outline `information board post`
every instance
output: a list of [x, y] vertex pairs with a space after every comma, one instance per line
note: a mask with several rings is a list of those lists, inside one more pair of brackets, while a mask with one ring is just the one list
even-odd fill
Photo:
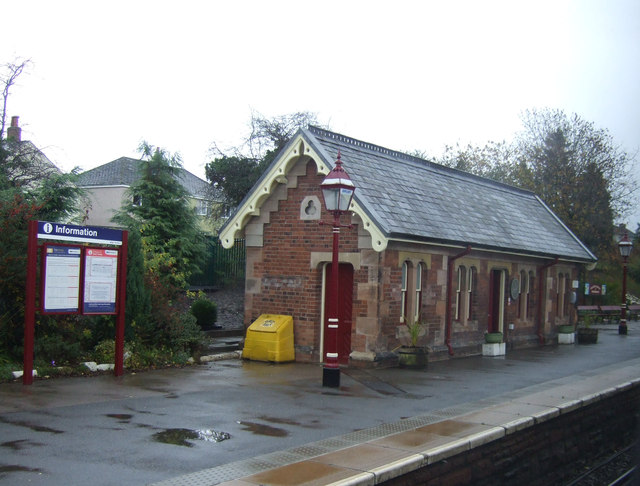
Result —
[[122, 239], [122, 244], [119, 256], [119, 271], [118, 288], [117, 292], [118, 296], [116, 324], [116, 331], [115, 366], [114, 370], [115, 376], [122, 376], [124, 372], [124, 345], [125, 323], [125, 300], [126, 288], [127, 266], [128, 242], [128, 232], [123, 230]]
[[28, 232], [27, 261], [26, 289], [25, 296], [25, 317], [24, 340], [23, 375], [23, 385], [29, 385], [33, 383], [34, 340], [35, 326], [35, 319], [36, 279], [38, 250], [37, 245], [38, 221], [29, 221]]

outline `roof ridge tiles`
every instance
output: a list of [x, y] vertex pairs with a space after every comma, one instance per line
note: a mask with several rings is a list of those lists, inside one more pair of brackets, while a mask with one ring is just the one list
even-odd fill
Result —
[[426, 168], [465, 178], [471, 178], [478, 182], [511, 192], [518, 192], [523, 195], [534, 196], [535, 192], [483, 176], [444, 165], [399, 151], [380, 146], [315, 126], [309, 124], [308, 129], [312, 134], [321, 136], [335, 140], [361, 149], [365, 149], [405, 161], [410, 162], [418, 163]]

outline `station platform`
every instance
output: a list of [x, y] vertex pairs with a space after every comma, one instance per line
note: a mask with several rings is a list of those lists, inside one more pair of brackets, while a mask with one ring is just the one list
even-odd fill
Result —
[[374, 485], [380, 484], [501, 439], [508, 435], [537, 426], [552, 419], [589, 406], [597, 402], [640, 387], [640, 359], [634, 359], [592, 371], [589, 376], [570, 376], [513, 391], [509, 393], [447, 408], [311, 443], [302, 446], [220, 466], [155, 484], [153, 486], [207, 486], [217, 484], [222, 486], [291, 485], [320, 486]]
[[[17, 382], [0, 384], [0, 484], [65, 485], [236, 485], [417, 484], [403, 478], [431, 467], [452, 467], [461, 456], [512, 443], [514, 438], [544, 429], [551, 439], [560, 439], [553, 425], [563, 418], [608, 407], [616, 397], [629, 395], [640, 387], [640, 322], [632, 321], [627, 336], [617, 335], [617, 326], [600, 325], [597, 345], [550, 345], [526, 349], [507, 349], [506, 356], [457, 358], [430, 363], [425, 370], [389, 369], [343, 369], [339, 389], [322, 387], [322, 368], [319, 364], [287, 363], [277, 364], [225, 359], [185, 368], [129, 373], [117, 378], [109, 374], [91, 377], [38, 379], [29, 387]], [[560, 446], [550, 446], [546, 461], [554, 460]], [[510, 461], [508, 450], [502, 453], [502, 462]], [[631, 428], [634, 417], [623, 417]]]

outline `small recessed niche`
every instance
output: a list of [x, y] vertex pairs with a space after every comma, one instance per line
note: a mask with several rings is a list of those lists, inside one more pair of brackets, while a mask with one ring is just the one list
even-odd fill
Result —
[[319, 198], [316, 196], [308, 196], [303, 199], [300, 208], [300, 218], [303, 220], [316, 220], [320, 219], [321, 213], [321, 205]]

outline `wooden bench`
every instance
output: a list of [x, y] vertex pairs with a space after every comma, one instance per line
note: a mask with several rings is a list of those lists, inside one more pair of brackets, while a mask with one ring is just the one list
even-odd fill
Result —
[[[583, 318], [587, 315], [591, 315], [595, 322], [610, 323], [619, 322], [621, 314], [621, 306], [609, 305], [600, 306], [594, 305], [590, 305], [588, 306], [577, 306], [578, 315], [579, 319]], [[640, 306], [638, 306], [636, 313], [640, 312]]]
[[607, 323], [611, 323], [611, 324], [619, 322], [621, 317], [621, 306], [600, 306], [600, 315], [602, 322]]

